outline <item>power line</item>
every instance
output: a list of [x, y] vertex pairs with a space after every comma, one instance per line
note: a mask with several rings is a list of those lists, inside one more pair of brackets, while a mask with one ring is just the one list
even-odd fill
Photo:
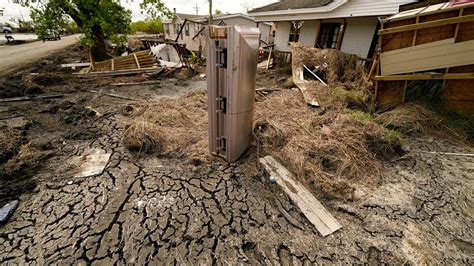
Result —
[[196, 15], [199, 15], [199, 9], [201, 8], [199, 8], [197, 3], [196, 3], [194, 8], [196, 11]]

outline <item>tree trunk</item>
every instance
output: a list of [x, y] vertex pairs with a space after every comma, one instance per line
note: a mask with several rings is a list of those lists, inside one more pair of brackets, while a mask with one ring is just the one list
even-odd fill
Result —
[[93, 34], [96, 41], [95, 46], [91, 47], [92, 52], [92, 56], [95, 62], [100, 61], [106, 60], [110, 58], [107, 53], [107, 49], [105, 41], [105, 37], [101, 27], [99, 26], [101, 25], [94, 25], [92, 28], [92, 34]]

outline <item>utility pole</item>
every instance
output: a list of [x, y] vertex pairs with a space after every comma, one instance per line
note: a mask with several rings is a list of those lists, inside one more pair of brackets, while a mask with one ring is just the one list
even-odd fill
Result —
[[194, 8], [196, 11], [196, 15], [198, 15], [199, 9], [201, 8], [199, 8], [197, 3], [196, 3]]
[[209, 2], [209, 25], [212, 25], [213, 21], [212, 12], [212, 0], [208, 0]]

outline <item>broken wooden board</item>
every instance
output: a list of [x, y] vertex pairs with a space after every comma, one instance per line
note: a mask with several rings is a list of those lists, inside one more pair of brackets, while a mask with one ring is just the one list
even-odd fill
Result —
[[474, 64], [474, 40], [456, 43], [454, 38], [448, 39], [414, 46], [382, 53], [380, 56], [381, 70], [383, 76], [416, 72], [437, 69]]
[[313, 107], [318, 107], [320, 106], [318, 101], [313, 97], [309, 88], [310, 86], [307, 81], [304, 80], [303, 72], [303, 68], [304, 67], [300, 66], [299, 67], [293, 68], [293, 81], [295, 84], [300, 90], [306, 103], [310, 106]]
[[79, 165], [79, 170], [75, 177], [88, 177], [102, 174], [110, 158], [111, 154], [104, 151], [96, 148], [86, 152], [85, 151], [86, 155], [78, 157], [72, 160], [74, 164]]
[[322, 236], [326, 236], [338, 230], [342, 227], [338, 222], [325, 208], [304, 186], [294, 179], [292, 174], [272, 157], [271, 156], [267, 156], [259, 159], [260, 163], [264, 166], [266, 170], [276, 182], [287, 194], [290, 198], [300, 209], [303, 213], [322, 235]]

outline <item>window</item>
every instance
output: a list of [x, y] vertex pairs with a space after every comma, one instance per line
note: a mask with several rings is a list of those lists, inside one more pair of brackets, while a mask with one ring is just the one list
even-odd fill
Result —
[[302, 26], [303, 22], [301, 21], [295, 21], [291, 22], [291, 23], [289, 39], [289, 42], [298, 42], [299, 38], [300, 30]]
[[164, 24], [165, 31], [166, 35], [170, 35], [170, 24], [166, 24], [168, 23]]
[[189, 23], [186, 23], [184, 28], [185, 34], [186, 36], [190, 36], [190, 27]]
[[177, 23], [178, 24], [174, 24], [174, 31], [175, 35], [179, 34], [179, 31], [181, 27], [181, 24]]
[[0, 9], [0, 16], [4, 16], [4, 10], [2, 9]]
[[342, 36], [341, 34], [343, 30], [343, 25], [340, 23], [322, 23], [320, 29], [319, 37], [318, 38], [317, 47], [320, 48], [327, 49], [325, 48], [339, 49], [342, 41]]

